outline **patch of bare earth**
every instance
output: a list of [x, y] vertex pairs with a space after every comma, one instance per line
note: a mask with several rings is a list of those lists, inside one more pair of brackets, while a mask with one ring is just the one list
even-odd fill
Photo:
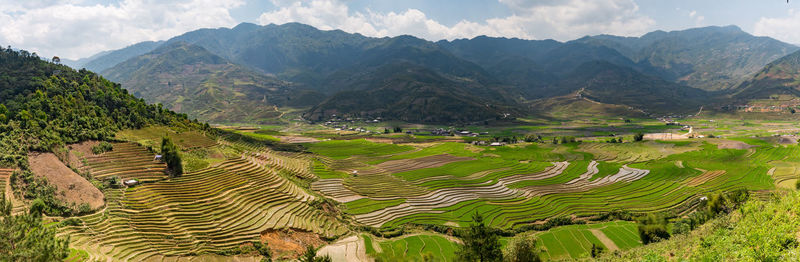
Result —
[[619, 249], [616, 244], [601, 231], [602, 230], [596, 229], [590, 229], [590, 232], [594, 235], [600, 240], [603, 245], [605, 245], [608, 250], [609, 251], [614, 252], [612, 251], [620, 250]]
[[261, 233], [261, 240], [269, 245], [273, 258], [282, 259], [295, 259], [301, 256], [305, 251], [307, 246], [312, 245], [310, 246], [318, 247], [326, 243], [315, 233], [302, 231], [291, 229], [282, 229], [278, 230], [274, 229], [269, 229]]
[[56, 197], [59, 199], [68, 203], [74, 203], [76, 206], [86, 202], [92, 209], [98, 209], [104, 205], [104, 197], [101, 191], [95, 187], [88, 181], [70, 169], [63, 163], [52, 153], [30, 153], [28, 157], [31, 170], [33, 171], [34, 175], [41, 177], [45, 177], [49, 183], [57, 188]]
[[447, 164], [455, 162], [473, 160], [473, 158], [465, 157], [459, 157], [447, 154], [441, 154], [439, 155], [428, 156], [419, 158], [387, 161], [376, 165], [371, 169], [363, 170], [359, 170], [357, 174], [369, 174], [388, 173], [392, 174], [420, 169], [440, 167]]
[[673, 140], [688, 139], [688, 136], [685, 134], [662, 133], [661, 133], [650, 133], [648, 134], [644, 134], [644, 135], [643, 139], [648, 140]]
[[712, 141], [712, 143], [717, 144], [719, 149], [748, 149], [755, 146], [739, 141], [729, 140], [718, 140], [716, 141]]
[[298, 136], [276, 136], [276, 138], [280, 139], [281, 142], [288, 143], [313, 143], [321, 141], [315, 138]]

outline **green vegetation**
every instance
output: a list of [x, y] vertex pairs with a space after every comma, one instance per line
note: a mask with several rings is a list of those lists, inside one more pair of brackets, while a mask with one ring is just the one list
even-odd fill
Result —
[[607, 254], [602, 260], [640, 261], [644, 258], [650, 261], [667, 261], [673, 257], [694, 261], [720, 261], [733, 260], [756, 261], [797, 261], [800, 248], [797, 244], [796, 233], [800, 223], [794, 216], [800, 211], [800, 193], [795, 191], [786, 193], [770, 201], [751, 199], [733, 212], [710, 221], [696, 230], [661, 242], [634, 249], [617, 255]]
[[426, 234], [403, 237], [395, 240], [390, 240], [379, 242], [382, 252], [376, 254], [372, 245], [372, 239], [368, 236], [364, 237], [367, 250], [367, 254], [374, 256], [377, 261], [455, 261], [455, 253], [458, 248], [457, 244], [440, 235]]
[[503, 255], [499, 238], [496, 231], [486, 225], [484, 221], [483, 216], [476, 212], [472, 217], [473, 221], [469, 228], [466, 229], [461, 238], [464, 243], [464, 245], [455, 253], [459, 260], [464, 261], [479, 261], [483, 262], [488, 261], [502, 261]]
[[180, 154], [178, 148], [174, 145], [169, 137], [164, 137], [162, 140], [160, 153], [161, 152], [164, 161], [167, 165], [168, 172], [169, 172], [171, 177], [180, 177], [183, 173], [183, 165]]
[[12, 206], [11, 202], [7, 201], [4, 195], [0, 194], [0, 235], [4, 236], [0, 238], [0, 260], [5, 261], [56, 261], [65, 259], [70, 253], [68, 246], [69, 238], [56, 237], [57, 230], [54, 226], [46, 224], [42, 218], [42, 209], [44, 205], [41, 201], [39, 205], [34, 205], [29, 214], [15, 215], [11, 215], [12, 210]]
[[20, 171], [15, 173], [11, 182], [15, 195], [27, 201], [40, 198], [47, 207], [44, 211], [51, 215], [69, 215], [68, 208], [53, 196], [55, 189], [43, 178], [34, 178], [29, 171], [27, 156], [29, 151], [54, 152], [66, 144], [90, 140], [111, 140], [118, 130], [126, 128], [140, 128], [149, 125], [158, 124], [189, 128], [203, 128], [200, 124], [188, 120], [186, 116], [165, 109], [159, 105], [148, 105], [143, 100], [135, 98], [117, 84], [111, 82], [92, 72], [84, 70], [77, 71], [65, 66], [44, 61], [37, 56], [24, 51], [0, 48], [0, 79], [3, 79], [3, 87], [0, 91], [0, 114], [4, 115], [0, 124], [0, 166], [18, 167]]
[[95, 146], [92, 147], [92, 153], [98, 155], [96, 154], [100, 154], [114, 150], [113, 149], [113, 145], [110, 143], [105, 141], [101, 141], [99, 145]]

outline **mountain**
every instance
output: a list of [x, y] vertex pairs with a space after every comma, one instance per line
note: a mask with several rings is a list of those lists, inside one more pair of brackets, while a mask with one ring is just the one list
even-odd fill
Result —
[[103, 75], [118, 82], [137, 97], [141, 97], [152, 103], [160, 103], [173, 110], [185, 113], [191, 117], [206, 121], [217, 122], [243, 122], [258, 123], [280, 116], [275, 106], [309, 106], [321, 102], [323, 95], [298, 88], [292, 84], [248, 69], [230, 62], [222, 57], [212, 54], [201, 47], [181, 42], [170, 42], [148, 53], [130, 59], [104, 71]]
[[[133, 57], [147, 53], [153, 50], [163, 44], [163, 41], [154, 42], [152, 41], [145, 41], [147, 42], [142, 42], [117, 50], [101, 52], [89, 58], [78, 66], [71, 66], [74, 68], [80, 68], [82, 67], [95, 72], [101, 72]], [[78, 61], [84, 60], [82, 59]]]
[[733, 98], [739, 101], [746, 103], [751, 100], [764, 99], [769, 99], [777, 95], [788, 95], [794, 98], [800, 98], [800, 50], [779, 59], [767, 65], [750, 79], [742, 83], [733, 94]]
[[642, 66], [646, 65], [660, 70], [650, 72], [667, 80], [706, 90], [720, 90], [733, 88], [772, 61], [798, 50], [798, 47], [767, 37], [757, 37], [749, 34], [734, 26], [717, 27], [712, 26], [671, 32], [655, 31], [639, 37], [622, 37], [606, 35], [587, 37], [572, 41], [587, 44], [612, 48]]
[[646, 113], [667, 113], [690, 112], [698, 110], [703, 104], [712, 100], [710, 94], [706, 91], [699, 89], [672, 83], [651, 75], [647, 75], [630, 68], [617, 65], [604, 61], [595, 61], [582, 64], [561, 81], [556, 87], [545, 91], [557, 96], [571, 94], [589, 101], [606, 104], [626, 106]]
[[[485, 37], [433, 42], [409, 36], [375, 38], [336, 30], [327, 31], [297, 23], [263, 26], [243, 23], [232, 28], [201, 29], [180, 35], [161, 43], [144, 43], [110, 53], [103, 57], [124, 57], [158, 45], [173, 46], [181, 44], [203, 48], [202, 54], [183, 55], [171, 62], [154, 59], [155, 53], [138, 55], [103, 73], [150, 101], [161, 102], [176, 110], [204, 120], [221, 121], [223, 113], [237, 112], [234, 118], [248, 121], [273, 116], [276, 112], [264, 109], [264, 105], [315, 107], [305, 115], [317, 118], [333, 111], [357, 114], [368, 112], [385, 112], [386, 116], [431, 122], [431, 117], [397, 115], [404, 112], [389, 108], [389, 103], [371, 103], [373, 107], [344, 108], [343, 96], [359, 93], [382, 95], [387, 90], [396, 90], [399, 83], [427, 86], [444, 83], [458, 86], [462, 97], [477, 97], [501, 108], [515, 107], [523, 102], [558, 97], [577, 92], [584, 86], [578, 81], [592, 81], [583, 95], [597, 98], [600, 102], [627, 106], [648, 112], [664, 112], [683, 111], [715, 100], [721, 92], [700, 92], [687, 86], [709, 91], [730, 90], [769, 62], [798, 48], [770, 38], [752, 36], [735, 27], [709, 27], [670, 32], [656, 31], [640, 37], [592, 36], [566, 42]], [[265, 78], [252, 83], [264, 83], [267, 87], [254, 87], [243, 93], [232, 78]], [[589, 66], [598, 62], [608, 63], [611, 70], [601, 77]], [[237, 100], [236, 106], [225, 104], [238, 93], [247, 94], [247, 100]], [[411, 101], [413, 92], [398, 92], [396, 100]], [[388, 68], [417, 72], [404, 75], [383, 73]], [[410, 76], [432, 76], [440, 80], [407, 81]], [[474, 120], [471, 116], [450, 116], [439, 119]], [[322, 99], [320, 93], [329, 97], [325, 105], [312, 103]], [[613, 95], [625, 99], [614, 102], [609, 90], [617, 93]], [[216, 57], [198, 64], [194, 59]], [[186, 82], [187, 88], [171, 86]], [[147, 65], [152, 63], [163, 64], [164, 68]], [[301, 93], [281, 90], [306, 90]], [[450, 95], [436, 91], [428, 94]], [[283, 93], [289, 97], [283, 100], [279, 98]], [[112, 60], [96, 59], [94, 63]], [[204, 111], [205, 104], [214, 105]], [[183, 71], [182, 66], [195, 71]], [[160, 75], [154, 79], [145, 75]], [[251, 97], [261, 97], [257, 103]], [[533, 113], [513, 110], [521, 114]], [[494, 111], [490, 114], [508, 113]]]
[[504, 95], [497, 91], [463, 81], [449, 79], [430, 69], [408, 62], [398, 62], [378, 67], [365, 74], [359, 74], [348, 82], [359, 88], [337, 93], [311, 109], [303, 116], [307, 119], [320, 121], [335, 115], [341, 116], [348, 115], [359, 117], [381, 117], [387, 119], [398, 119], [409, 122], [428, 123], [464, 123], [505, 118], [507, 114], [516, 115], [519, 111], [509, 106], [510, 101], [503, 100]]

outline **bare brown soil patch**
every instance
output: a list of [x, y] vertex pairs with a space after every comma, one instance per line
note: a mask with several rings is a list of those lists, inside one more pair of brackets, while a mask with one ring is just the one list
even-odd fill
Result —
[[644, 135], [643, 139], [648, 140], [673, 140], [688, 139], [689, 137], [685, 134], [662, 133], [661, 133], [651, 133], [647, 134], [644, 134]]
[[597, 229], [590, 229], [590, 232], [594, 235], [600, 240], [603, 245], [604, 245], [609, 249], [607, 250], [612, 252], [618, 250], [620, 250], [619, 249], [613, 241], [604, 234], [601, 230]]
[[465, 157], [459, 157], [447, 154], [441, 154], [439, 155], [428, 156], [424, 157], [411, 159], [394, 160], [388, 161], [375, 165], [374, 168], [365, 170], [359, 170], [358, 173], [361, 174], [394, 173], [405, 172], [419, 169], [439, 167], [450, 163], [462, 161], [474, 160], [473, 158]]
[[700, 175], [691, 179], [687, 182], [687, 186], [697, 186], [705, 183], [715, 178], [725, 174], [727, 172], [724, 170], [716, 170], [712, 171], [707, 171]]
[[76, 206], [86, 202], [92, 209], [98, 209], [104, 205], [104, 197], [102, 192], [85, 179], [70, 169], [65, 165], [52, 153], [30, 153], [29, 158], [30, 167], [35, 176], [45, 177], [49, 183], [57, 188], [57, 198], [68, 203], [75, 203]]
[[712, 143], [717, 144], [719, 149], [748, 149], [755, 146], [739, 141], [729, 140], [715, 140], [717, 141], [712, 141]]
[[298, 136], [276, 136], [276, 138], [280, 139], [281, 142], [288, 143], [313, 143], [321, 141], [315, 138]]
[[272, 252], [273, 258], [284, 259], [295, 259], [305, 252], [306, 247], [310, 245], [318, 247], [326, 243], [316, 234], [311, 232], [307, 232], [290, 229], [285, 229], [279, 230], [273, 229], [269, 229], [261, 233], [261, 240], [269, 245]]

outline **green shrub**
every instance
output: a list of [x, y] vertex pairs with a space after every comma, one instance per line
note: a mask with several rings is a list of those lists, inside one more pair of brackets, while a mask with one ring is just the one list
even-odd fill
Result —
[[179, 150], [176, 145], [172, 142], [170, 138], [165, 135], [162, 140], [161, 148], [161, 152], [163, 160], [167, 163], [167, 167], [169, 171], [171, 177], [180, 177], [183, 173], [183, 166]]
[[643, 243], [646, 244], [658, 242], [664, 240], [669, 239], [670, 235], [667, 226], [667, 222], [665, 218], [651, 214], [646, 217], [640, 219], [638, 227], [638, 232]]
[[105, 153], [103, 152], [108, 152], [113, 150], [113, 146], [111, 143], [104, 141], [102, 142], [99, 143], [101, 144], [92, 147], [92, 151], [94, 155]]

